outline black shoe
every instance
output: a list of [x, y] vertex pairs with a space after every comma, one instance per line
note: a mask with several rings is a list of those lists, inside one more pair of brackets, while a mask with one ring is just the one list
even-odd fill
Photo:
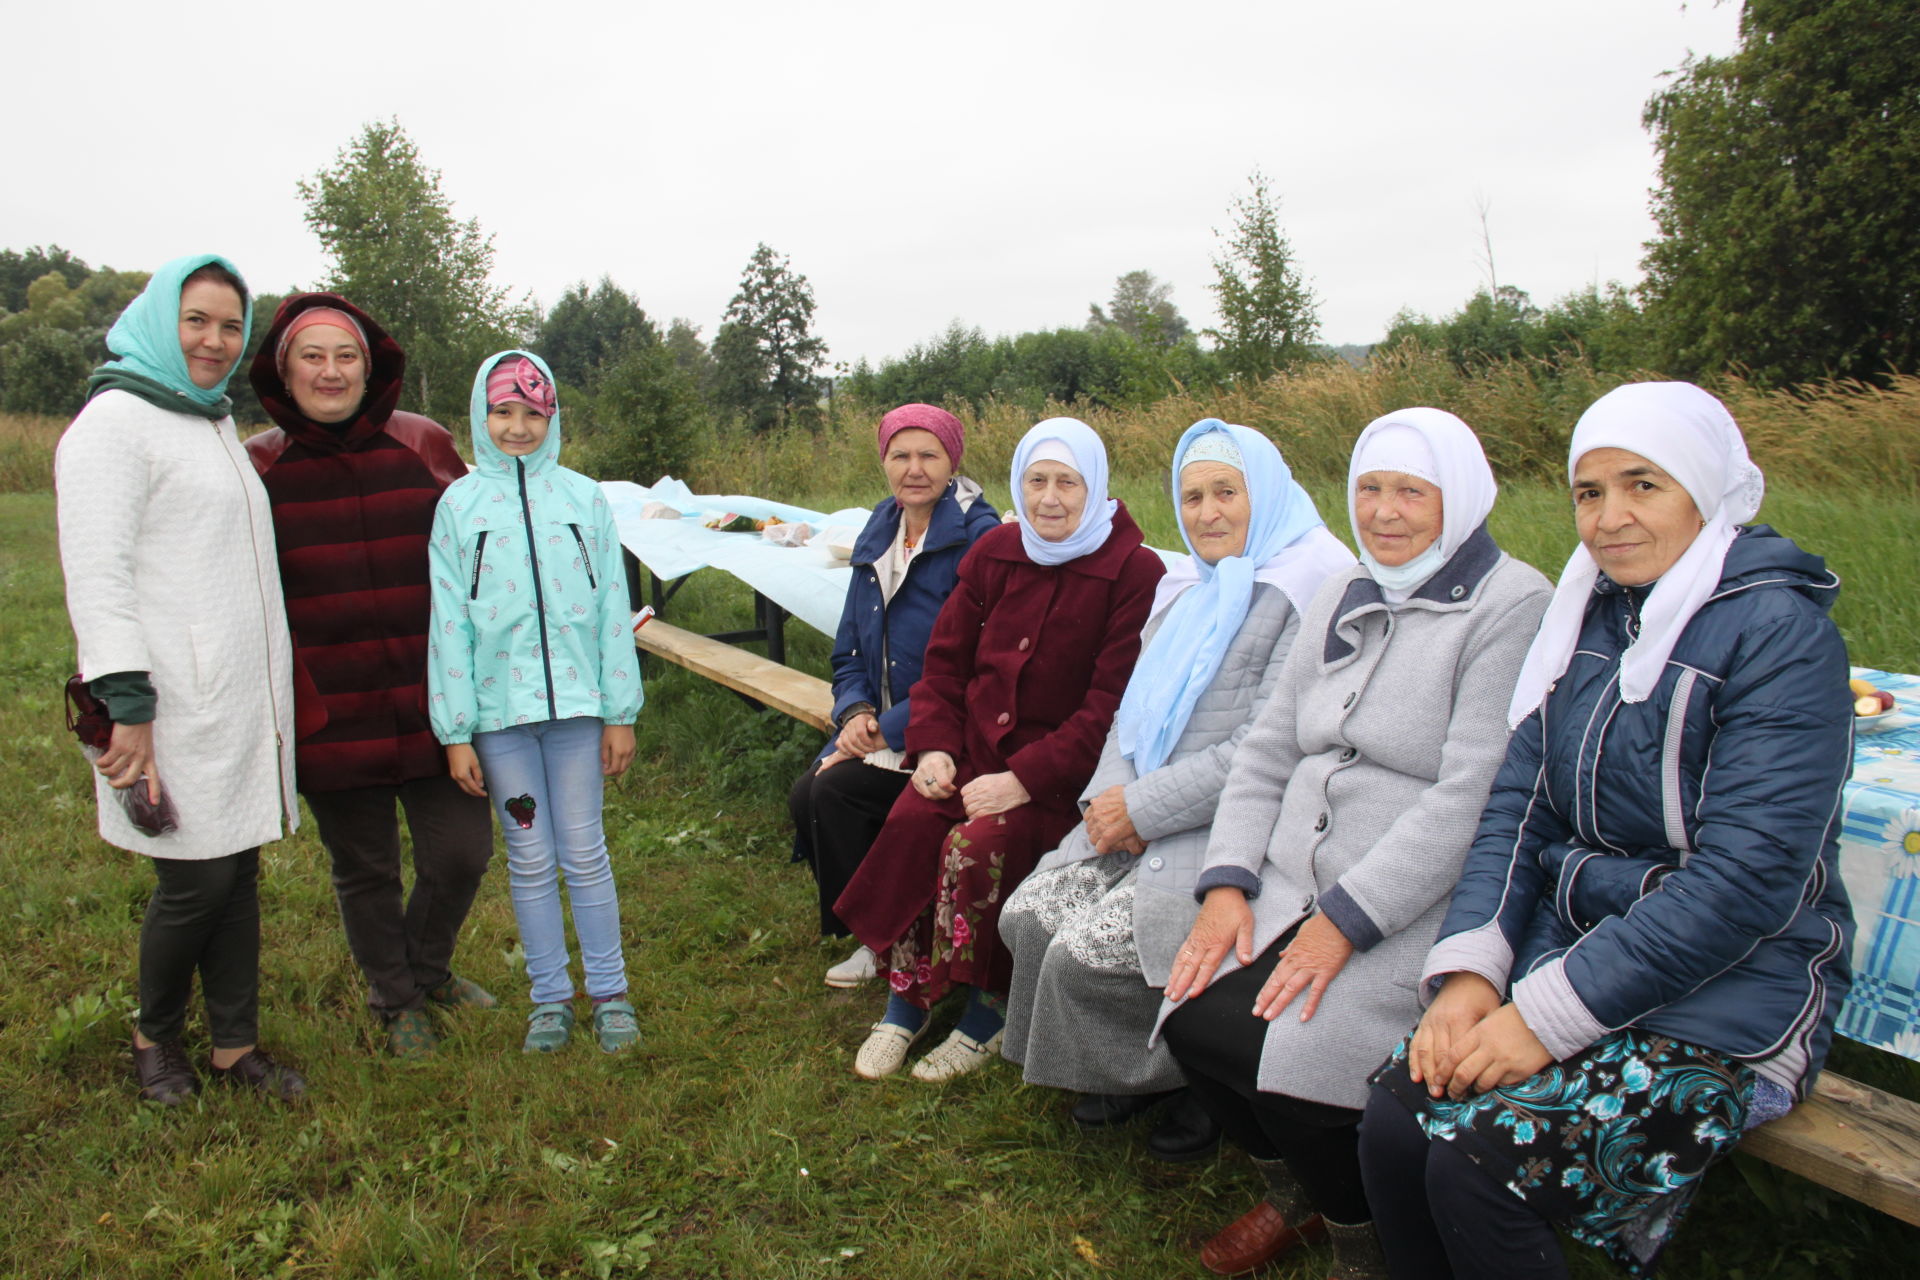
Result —
[[290, 1102], [302, 1096], [307, 1090], [306, 1082], [298, 1072], [273, 1060], [265, 1051], [256, 1047], [225, 1069], [209, 1064], [211, 1079], [229, 1084], [249, 1087], [284, 1102]]
[[1178, 1090], [1135, 1095], [1086, 1094], [1071, 1109], [1071, 1116], [1080, 1127], [1088, 1129], [1102, 1128], [1124, 1123], [1137, 1117], [1173, 1094]]
[[199, 1091], [200, 1083], [178, 1039], [143, 1048], [133, 1045], [133, 1061], [141, 1099], [171, 1106], [183, 1104]]
[[1210, 1158], [1218, 1148], [1221, 1138], [1221, 1129], [1189, 1091], [1181, 1091], [1169, 1106], [1164, 1118], [1148, 1139], [1146, 1145], [1149, 1154], [1160, 1161], [1171, 1163], [1184, 1163]]

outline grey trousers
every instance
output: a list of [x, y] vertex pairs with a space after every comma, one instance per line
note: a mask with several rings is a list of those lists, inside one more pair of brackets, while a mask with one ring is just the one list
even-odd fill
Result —
[[[486, 798], [468, 796], [447, 776], [386, 786], [304, 794], [332, 863], [332, 880], [348, 945], [369, 986], [368, 1005], [385, 1016], [423, 1007], [429, 990], [447, 980], [458, 934], [472, 905], [492, 852], [491, 805]], [[414, 883], [410, 895], [403, 892], [400, 833], [396, 804], [404, 811], [413, 846]]]

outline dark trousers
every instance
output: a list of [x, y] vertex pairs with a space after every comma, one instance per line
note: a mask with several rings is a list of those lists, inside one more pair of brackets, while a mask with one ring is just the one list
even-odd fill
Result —
[[204, 860], [153, 858], [157, 882], [146, 909], [140, 936], [140, 1034], [153, 1043], [169, 1042], [181, 1037], [195, 972], [199, 972], [212, 1045], [223, 1050], [257, 1043], [259, 953], [258, 848]]
[[1564, 1280], [1569, 1275], [1554, 1228], [1515, 1194], [1492, 1178], [1452, 1143], [1429, 1140], [1411, 1112], [1384, 1088], [1374, 1088], [1364, 1112], [1360, 1144], [1364, 1183], [1378, 1233], [1394, 1280]]
[[[368, 1004], [383, 1016], [423, 1007], [429, 990], [449, 979], [452, 954], [492, 853], [491, 807], [487, 798], [467, 796], [449, 777], [442, 776], [386, 786], [304, 794], [331, 860], [333, 884], [348, 945], [369, 986]], [[404, 812], [413, 847], [414, 884], [410, 895], [403, 895], [400, 836], [396, 802]]]
[[833, 912], [833, 906], [859, 867], [881, 829], [892, 806], [909, 781], [909, 774], [846, 760], [821, 774], [811, 765], [790, 791], [789, 806], [801, 847], [806, 850], [817, 883], [821, 934], [843, 938], [851, 932]]
[[1361, 1180], [1358, 1146], [1359, 1111], [1258, 1090], [1258, 1076], [1268, 1023], [1249, 1012], [1291, 935], [1276, 940], [1252, 965], [1215, 980], [1200, 996], [1190, 998], [1163, 1023], [1163, 1034], [1194, 1095], [1229, 1138], [1257, 1159], [1280, 1159], [1302, 1187], [1315, 1210], [1334, 1222], [1351, 1224], [1369, 1221], [1370, 1213]]

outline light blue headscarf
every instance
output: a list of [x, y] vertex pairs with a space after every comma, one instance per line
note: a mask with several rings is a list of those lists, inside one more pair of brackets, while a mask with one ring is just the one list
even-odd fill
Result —
[[[1059, 417], [1040, 421], [1025, 434], [1014, 452], [1011, 474], [1013, 502], [1020, 519], [1019, 527], [1025, 552], [1036, 564], [1058, 565], [1098, 550], [1109, 536], [1117, 503], [1107, 495], [1108, 465], [1104, 444], [1090, 426], [1076, 419]], [[1023, 476], [1040, 446], [1051, 440], [1059, 441], [1074, 458], [1073, 466], [1086, 485], [1087, 497], [1079, 524], [1068, 537], [1058, 542], [1049, 542], [1036, 534], [1026, 516]]]
[[[200, 388], [190, 378], [180, 339], [180, 301], [184, 282], [193, 272], [209, 264], [218, 264], [241, 278], [239, 270], [226, 258], [212, 254], [196, 254], [173, 259], [156, 268], [143, 292], [128, 305], [109, 330], [105, 344], [117, 358], [100, 367], [102, 372], [123, 372], [147, 379], [197, 406], [208, 409], [221, 405], [232, 370], [212, 388]], [[244, 296], [242, 352], [251, 332], [252, 298]]]
[[1196, 553], [1183, 521], [1181, 530], [1190, 552], [1189, 561], [1164, 577], [1157, 602], [1164, 619], [1132, 672], [1116, 718], [1120, 750], [1143, 776], [1164, 764], [1246, 618], [1256, 581], [1269, 581], [1285, 593], [1297, 611], [1303, 611], [1325, 579], [1354, 565], [1353, 555], [1326, 528], [1309, 494], [1295, 481], [1279, 450], [1265, 435], [1246, 427], [1209, 419], [1195, 423], [1181, 437], [1173, 454], [1172, 485], [1175, 512], [1181, 509], [1181, 470], [1194, 443], [1214, 432], [1224, 433], [1238, 449], [1251, 513], [1244, 551], [1208, 566]]

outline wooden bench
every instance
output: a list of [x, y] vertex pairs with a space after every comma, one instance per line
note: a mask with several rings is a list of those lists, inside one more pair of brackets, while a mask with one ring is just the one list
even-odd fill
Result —
[[738, 692], [751, 701], [772, 708], [826, 732], [831, 732], [833, 696], [828, 682], [744, 650], [726, 642], [679, 628], [655, 618], [640, 628], [634, 637], [638, 649], [686, 668]]
[[1920, 1225], [1920, 1104], [1828, 1072], [1818, 1078], [1813, 1095], [1784, 1117], [1753, 1130], [1740, 1144], [1739, 1150], [1832, 1189], [1908, 1223]]

